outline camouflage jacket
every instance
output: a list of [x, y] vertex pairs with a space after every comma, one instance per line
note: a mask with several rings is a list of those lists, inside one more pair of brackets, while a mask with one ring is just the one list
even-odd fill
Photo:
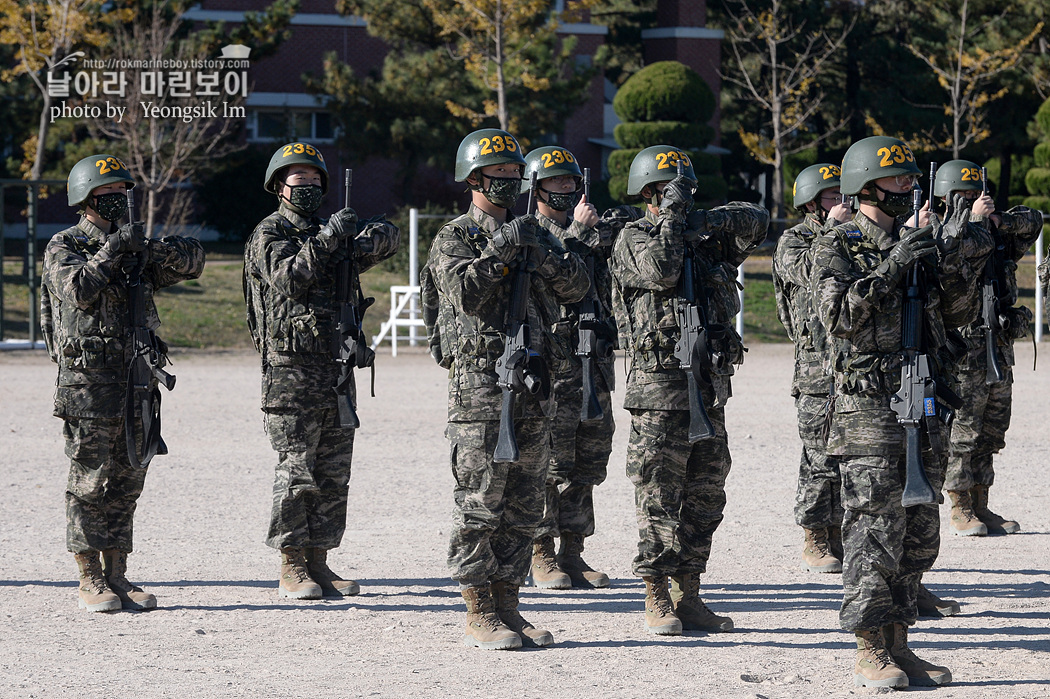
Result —
[[[899, 389], [902, 346], [902, 306], [906, 282], [894, 281], [880, 274], [878, 269], [899, 239], [900, 223], [891, 235], [862, 213], [857, 213], [852, 221], [833, 228], [815, 241], [811, 282], [820, 320], [831, 335], [846, 341], [837, 345], [832, 360], [835, 377], [835, 409], [837, 413], [865, 410], [889, 411], [889, 397]], [[976, 273], [964, 253], [964, 246], [956, 245], [938, 256], [936, 265], [923, 265], [926, 296], [923, 345], [936, 374], [945, 361], [946, 330], [960, 327], [973, 320], [977, 313]], [[902, 436], [894, 419], [887, 415], [885, 438]], [[945, 235], [939, 223], [935, 223], [936, 235], [942, 239]]]
[[[437, 292], [441, 354], [451, 358], [448, 420], [456, 422], [499, 419], [503, 395], [496, 383], [495, 365], [503, 350], [513, 273], [495, 256], [490, 244], [492, 236], [500, 227], [497, 220], [472, 204], [467, 213], [448, 223], [439, 230], [432, 245], [424, 275], [429, 276]], [[579, 301], [590, 288], [586, 268], [576, 254], [566, 251], [556, 237], [541, 227], [541, 242], [550, 253], [532, 275], [528, 303], [528, 317], [531, 330], [531, 349], [548, 361], [569, 361], [566, 349], [554, 338], [553, 329], [562, 318], [561, 306]], [[549, 407], [530, 394], [523, 394], [515, 403], [516, 417], [543, 417]]]
[[[588, 269], [593, 267], [594, 282], [588, 291], [588, 295], [595, 293], [599, 309], [599, 318], [607, 320], [609, 337], [615, 342], [615, 322], [611, 301], [611, 288], [612, 282], [608, 259], [610, 248], [598, 246], [598, 238], [593, 229], [589, 229], [569, 216], [566, 227], [562, 227], [559, 223], [541, 214], [536, 215], [539, 224], [555, 236], [566, 249], [577, 254]], [[554, 376], [577, 372], [582, 362], [576, 354], [579, 328], [579, 304], [568, 304], [561, 307], [561, 317], [552, 329], [555, 341], [560, 345], [559, 354], [567, 358], [563, 361], [552, 362], [551, 369]], [[614, 356], [597, 360], [597, 365], [611, 391], [614, 386]]]
[[828, 395], [830, 388], [830, 364], [828, 360], [828, 336], [818, 318], [810, 284], [814, 240], [822, 233], [824, 226], [814, 214], [807, 214], [803, 222], [784, 232], [777, 243], [772, 262], [772, 272], [778, 316], [795, 348], [795, 366], [791, 394]]
[[[1001, 361], [1011, 367], [1014, 363], [1013, 340], [1023, 336], [1028, 332], [1033, 318], [1030, 310], [1023, 306], [1017, 306], [1018, 292], [1016, 273], [1020, 260], [1038, 237], [1042, 227], [1041, 213], [1019, 205], [1001, 214], [1001, 225], [995, 228], [986, 217], [973, 217], [971, 226], [979, 229], [979, 234], [990, 238], [993, 249], [984, 268], [976, 268], [981, 275], [976, 284], [983, 286], [986, 273], [993, 282], [997, 292], [1000, 329], [995, 336]], [[984, 321], [979, 311], [978, 318], [959, 330], [966, 350], [953, 361], [953, 369], [985, 371], [987, 367]]]
[[[304, 218], [282, 203], [279, 210], [259, 223], [246, 243], [243, 281], [248, 323], [253, 340], [265, 366], [319, 365], [332, 363], [337, 308], [335, 271], [339, 259], [316, 237], [324, 221], [316, 217]], [[399, 230], [391, 224], [382, 221], [359, 224], [359, 231], [354, 240], [354, 257], [358, 274], [396, 253], [399, 242]], [[354, 298], [361, 282], [356, 275], [351, 281]]]
[[[627, 224], [614, 243], [610, 266], [613, 277], [613, 300], [620, 337], [620, 347], [626, 350], [630, 360], [624, 406], [628, 409], [689, 410], [686, 376], [673, 352], [681, 334], [676, 311], [679, 296], [677, 287], [683, 264], [686, 244], [683, 235], [687, 224], [682, 217], [667, 213], [655, 217], [650, 213], [643, 218]], [[733, 319], [740, 307], [736, 277], [737, 268], [764, 239], [768, 222], [768, 212], [752, 204], [733, 202], [727, 205], [696, 214], [706, 215], [700, 239], [692, 244], [699, 271], [698, 288], [706, 294], [706, 310], [710, 351], [727, 359], [711, 372], [715, 407], [723, 406], [730, 395], [730, 376], [743, 359], [743, 344], [733, 327]]]
[[[45, 251], [41, 284], [41, 324], [49, 356], [59, 367], [56, 413], [86, 417], [115, 417], [123, 410], [123, 388], [132, 356], [132, 329], [129, 323], [126, 268], [133, 264], [136, 258], [126, 254], [111, 255], [102, 247], [107, 234], [83, 216], [78, 224], [55, 235], [49, 242]], [[153, 298], [155, 290], [199, 277], [204, 268], [204, 251], [199, 241], [191, 238], [173, 236], [149, 241], [146, 262], [141, 275], [144, 290], [147, 326], [155, 331], [161, 324]], [[96, 387], [77, 398], [66, 397], [60, 387]], [[59, 406], [68, 399], [87, 403], [78, 406]]]

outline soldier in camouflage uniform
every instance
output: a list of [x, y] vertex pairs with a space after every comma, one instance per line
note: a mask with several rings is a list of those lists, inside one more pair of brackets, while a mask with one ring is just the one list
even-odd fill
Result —
[[133, 518], [146, 476], [146, 468], [131, 466], [125, 434], [125, 397], [134, 348], [127, 287], [129, 270], [140, 264], [148, 326], [152, 331], [160, 325], [152, 294], [158, 289], [201, 276], [205, 255], [198, 240], [175, 236], [146, 240], [140, 222], [117, 227], [116, 222], [128, 213], [126, 190], [136, 186], [125, 165], [114, 156], [99, 153], [79, 161], [70, 171], [67, 187], [69, 205], [80, 207], [80, 223], [55, 235], [48, 244], [44, 259], [41, 294], [41, 320], [49, 357], [59, 365], [54, 414], [63, 419], [67, 455], [71, 461], [66, 493], [67, 547], [74, 554], [79, 570], [79, 607], [91, 611], [156, 608], [156, 597], [127, 581], [126, 573], [127, 555], [133, 551]]
[[[994, 481], [993, 456], [1003, 448], [1011, 414], [1014, 357], [1013, 342], [1028, 333], [1033, 317], [1028, 307], [1017, 306], [1017, 264], [1038, 236], [1043, 226], [1040, 212], [1018, 205], [1007, 212], [995, 212], [994, 201], [984, 190], [980, 166], [970, 161], [954, 160], [943, 164], [937, 172], [934, 194], [943, 198], [950, 210], [959, 207], [970, 208], [971, 227], [979, 227], [979, 235], [994, 237], [994, 249], [985, 266], [982, 284], [990, 289], [988, 317], [997, 320], [990, 328], [985, 321], [985, 314], [959, 330], [956, 336], [960, 347], [949, 368], [957, 381], [956, 392], [964, 399], [951, 426], [951, 450], [944, 487], [952, 502], [950, 525], [954, 534], [964, 536], [1016, 533], [1020, 528], [1017, 522], [1003, 518], [988, 508], [988, 492]], [[986, 343], [986, 333], [992, 333], [999, 374], [990, 369]]]
[[557, 341], [551, 330], [561, 317], [561, 306], [581, 300], [590, 285], [583, 263], [530, 215], [514, 217], [509, 214], [519, 195], [524, 162], [519, 145], [512, 135], [499, 129], [481, 129], [464, 138], [457, 152], [455, 178], [470, 187], [472, 203], [467, 213], [446, 224], [436, 235], [421, 279], [423, 308], [432, 352], [440, 365], [449, 369], [449, 408], [446, 435], [450, 442], [455, 504], [448, 559], [453, 579], [459, 582], [468, 612], [464, 643], [486, 649], [510, 649], [526, 645], [543, 646], [553, 643], [553, 635], [528, 623], [518, 612], [518, 590], [528, 576], [532, 546], [543, 512], [549, 456], [550, 416], [544, 389], [536, 395], [526, 391], [517, 394], [513, 424], [520, 455], [515, 463], [495, 461], [502, 397], [495, 370], [503, 352], [512, 283], [525, 257], [532, 272], [527, 307], [532, 359], [529, 364], [540, 374], [536, 361], [551, 361]]
[[[336, 270], [341, 260], [352, 259], [350, 289], [359, 290], [358, 274], [397, 252], [399, 229], [385, 220], [360, 221], [349, 206], [337, 212], [326, 222], [314, 215], [328, 190], [329, 178], [322, 153], [309, 143], [289, 143], [275, 152], [264, 175], [264, 189], [277, 195], [280, 208], [257, 225], [245, 246], [244, 285], [249, 328], [262, 361], [262, 406], [265, 430], [279, 458], [275, 471], [272, 509], [266, 544], [280, 551], [282, 561], [278, 591], [282, 598], [305, 599], [359, 594], [359, 583], [333, 572], [327, 562], [328, 551], [340, 545], [346, 522], [348, 489], [355, 429], [340, 425], [335, 387], [341, 374], [332, 349], [337, 320]], [[355, 387], [351, 380], [349, 399], [356, 405]]]
[[[841, 192], [858, 198], [860, 209], [851, 222], [836, 227], [815, 241], [812, 280], [820, 320], [831, 335], [838, 338], [834, 360], [834, 410], [827, 451], [839, 458], [843, 487], [843, 580], [845, 593], [840, 615], [842, 628], [855, 632], [858, 648], [853, 680], [860, 686], [940, 685], [951, 681], [950, 670], [918, 659], [907, 647], [907, 627], [916, 620], [916, 599], [921, 575], [933, 565], [940, 544], [937, 504], [902, 507], [901, 500], [905, 462], [905, 434], [889, 404], [900, 383], [902, 356], [902, 303], [909, 270], [920, 262], [925, 280], [925, 347], [935, 375], [940, 374], [946, 330], [972, 321], [977, 310], [974, 264], [963, 254], [966, 219], [955, 216], [944, 225], [927, 225], [928, 213], [925, 206], [917, 229], [902, 226], [920, 173], [908, 145], [894, 138], [871, 136], [852, 145], [842, 161]], [[932, 442], [946, 443], [947, 434], [941, 419], [927, 416], [922, 437], [922, 457], [928, 479], [937, 490], [943, 479], [943, 458], [935, 455]]]
[[[549, 366], [555, 410], [551, 420], [552, 442], [544, 515], [533, 549], [531, 573], [535, 587], [561, 589], [572, 587], [601, 588], [610, 585], [607, 574], [593, 570], [582, 558], [585, 537], [593, 536], [595, 525], [592, 491], [605, 480], [614, 429], [610, 392], [614, 385], [613, 349], [615, 344], [615, 328], [611, 307], [611, 278], [608, 268], [608, 255], [612, 239], [610, 227], [601, 225], [595, 207], [581, 196], [583, 175], [573, 154], [559, 145], [532, 150], [526, 158], [523, 191], [528, 191], [531, 174], [537, 172], [537, 222], [583, 260], [593, 281], [588, 302], [597, 302], [604, 323], [597, 330], [600, 348], [593, 360], [593, 381], [601, 416], [584, 421], [581, 416], [584, 399], [583, 366], [577, 352], [581, 306], [577, 304], [564, 305], [552, 329], [555, 342]], [[561, 549], [555, 557], [555, 537], [561, 538]]]
[[[627, 192], [646, 201], [646, 217], [627, 224], [615, 241], [610, 264], [614, 280], [613, 299], [620, 340], [630, 359], [624, 407], [632, 413], [626, 472], [634, 485], [640, 539], [633, 567], [646, 584], [645, 620], [648, 633], [679, 636], [683, 630], [727, 631], [733, 628], [732, 619], [712, 613], [698, 596], [700, 576], [706, 569], [713, 534], [721, 521], [726, 500], [724, 486], [731, 464], [723, 409], [731, 393], [730, 377], [743, 358], [743, 343], [731, 324], [740, 307], [736, 284], [737, 268], [765, 237], [769, 213], [754, 205], [736, 202], [706, 211], [692, 209], [695, 180], [690, 159], [680, 149], [664, 145], [642, 149], [631, 164]], [[692, 246], [699, 277], [696, 292], [698, 305], [706, 311], [710, 356], [709, 379], [698, 383], [715, 436], [689, 442], [690, 398], [686, 375], [674, 353], [682, 334], [676, 311], [683, 302], [678, 287], [686, 259], [686, 246]], [[684, 164], [684, 174], [675, 176], [678, 163]], [[673, 577], [674, 591], [668, 589], [668, 575]]]
[[852, 212], [843, 201], [839, 188], [840, 167], [827, 163], [818, 163], [801, 171], [793, 186], [793, 205], [806, 216], [801, 223], [785, 232], [778, 241], [772, 263], [774, 286], [778, 315], [795, 347], [795, 367], [792, 389], [798, 413], [799, 433], [803, 443], [795, 505], [795, 520], [805, 531], [801, 568], [806, 571], [832, 573], [841, 571], [841, 531], [842, 509], [840, 496], [841, 480], [837, 460], [827, 454], [825, 424], [829, 409], [830, 373], [827, 335], [816, 315], [810, 284], [813, 242], [823, 231], [849, 219]]

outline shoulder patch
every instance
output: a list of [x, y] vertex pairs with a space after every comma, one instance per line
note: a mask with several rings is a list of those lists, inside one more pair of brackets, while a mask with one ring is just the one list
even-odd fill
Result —
[[863, 238], [863, 234], [859, 228], [845, 228], [844, 232], [847, 238], [852, 239], [859, 239]]

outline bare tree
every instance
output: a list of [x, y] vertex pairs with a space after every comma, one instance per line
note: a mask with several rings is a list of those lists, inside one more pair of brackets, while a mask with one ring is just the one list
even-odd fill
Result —
[[841, 48], [856, 22], [856, 14], [833, 35], [821, 27], [807, 28], [805, 21], [796, 22], [792, 6], [782, 0], [773, 0], [766, 9], [755, 9], [756, 0], [734, 0], [727, 4], [728, 26], [726, 30], [733, 56], [733, 70], [722, 75], [723, 80], [739, 86], [765, 113], [765, 127], [758, 132], [739, 131], [741, 140], [755, 158], [773, 168], [772, 198], [777, 219], [784, 217], [784, 182], [783, 169], [785, 156], [813, 147], [846, 124], [844, 120], [819, 134], [811, 132], [810, 119], [821, 110], [825, 96], [816, 79]]
[[[990, 51], [979, 44], [990, 39], [996, 25], [1002, 21], [1005, 13], [981, 19], [975, 24], [970, 25], [968, 11], [969, 0], [963, 0], [956, 23], [946, 41], [934, 44], [931, 51], [925, 52], [912, 43], [906, 47], [917, 57], [926, 63], [936, 75], [940, 85], [948, 94], [948, 104], [943, 107], [951, 120], [951, 133], [939, 141], [931, 131], [923, 134], [940, 148], [952, 150], [954, 159], [958, 159], [962, 150], [972, 143], [979, 142], [988, 136], [989, 132], [985, 125], [985, 117], [990, 104], [1007, 93], [1007, 87], [991, 90], [986, 89], [992, 78], [1017, 66], [1027, 48], [1040, 33], [1044, 25], [1040, 21], [1032, 31], [1017, 43]], [[942, 12], [953, 13], [955, 6], [953, 2]], [[938, 108], [942, 105], [922, 105]]]
[[[138, 183], [137, 191], [144, 192], [143, 211], [148, 236], [154, 235], [163, 208], [163, 222], [171, 227], [187, 224], [193, 214], [193, 190], [190, 185], [204, 163], [218, 159], [238, 148], [228, 136], [236, 126], [238, 120], [223, 116], [222, 105], [211, 114], [212, 101], [203, 102], [199, 97], [176, 97], [168, 90], [158, 89], [155, 95], [137, 95], [142, 99], [129, 102], [128, 109], [119, 121], [96, 121], [94, 127], [98, 133], [125, 144], [128, 168]], [[182, 20], [166, 3], [154, 2], [146, 14], [132, 23], [115, 26], [111, 41], [112, 57], [126, 65], [145, 65], [124, 70], [128, 84], [136, 93], [142, 85], [143, 73], [160, 73], [163, 77], [167, 71], [155, 68], [159, 61], [182, 61], [187, 66], [190, 61], [210, 59], [209, 50], [179, 37]], [[223, 95], [222, 100], [227, 108], [243, 103], [243, 97]], [[194, 107], [200, 107], [200, 111], [182, 119], [174, 115], [186, 113]], [[142, 101], [150, 105], [149, 113], [142, 105]]]

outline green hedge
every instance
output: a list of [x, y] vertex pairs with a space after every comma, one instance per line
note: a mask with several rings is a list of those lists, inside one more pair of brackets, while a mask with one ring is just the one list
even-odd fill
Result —
[[690, 68], [677, 61], [665, 61], [651, 64], [638, 71], [621, 86], [613, 100], [614, 111], [623, 123], [640, 122], [671, 121], [701, 123], [709, 122], [714, 112], [715, 100], [712, 91], [700, 76]]
[[1031, 209], [1038, 210], [1046, 213], [1050, 213], [1050, 196], [1037, 196], [1024, 197], [1023, 205]]
[[1027, 172], [1025, 179], [1025, 184], [1030, 194], [1037, 196], [1043, 196], [1050, 195], [1050, 169], [1042, 167], [1034, 167]]
[[1038, 126], [1041, 130], [1044, 139], [1050, 139], [1050, 98], [1041, 105], [1036, 114], [1035, 119]]
[[702, 149], [714, 138], [714, 129], [706, 123], [694, 123], [675, 121], [655, 121], [653, 122], [638, 122], [620, 123], [615, 127], [614, 136], [620, 147], [639, 149], [660, 144], [667, 144], [686, 149]]
[[1041, 168], [1050, 168], [1050, 142], [1044, 142], [1036, 145], [1034, 152], [1034, 159], [1035, 165]]

